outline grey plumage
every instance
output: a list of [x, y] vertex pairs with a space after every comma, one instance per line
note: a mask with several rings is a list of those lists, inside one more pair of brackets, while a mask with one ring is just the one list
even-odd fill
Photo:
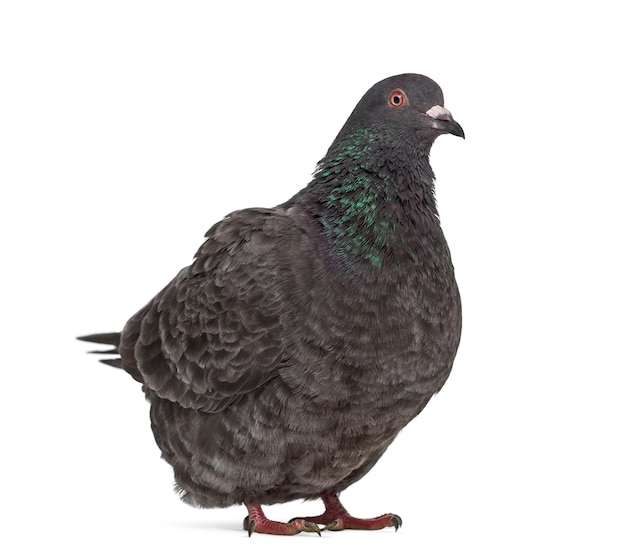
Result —
[[152, 430], [164, 458], [172, 465], [179, 490], [184, 501], [200, 507], [223, 507], [238, 503], [267, 504], [321, 496], [324, 491], [340, 492], [367, 473], [405, 425], [415, 417], [442, 386], [450, 373], [460, 337], [461, 307], [449, 251], [439, 223], [428, 156], [433, 140], [445, 131], [463, 137], [463, 132], [446, 109], [429, 111], [444, 104], [440, 88], [428, 78], [407, 73], [381, 81], [364, 96], [320, 164], [310, 184], [284, 204], [271, 209], [254, 208], [234, 212], [212, 227], [193, 261], [126, 324], [121, 334], [91, 335], [82, 339], [112, 345], [121, 358], [107, 362], [119, 365], [141, 383], [151, 406]]

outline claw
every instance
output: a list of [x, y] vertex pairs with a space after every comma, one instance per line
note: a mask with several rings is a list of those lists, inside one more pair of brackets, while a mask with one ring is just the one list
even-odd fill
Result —
[[324, 527], [324, 531], [328, 530], [331, 531], [338, 531], [343, 530], [343, 526], [339, 526], [339, 521], [335, 520]]
[[256, 519], [252, 519], [251, 520], [249, 516], [246, 516], [243, 521], [243, 529], [248, 531], [248, 536], [251, 537], [255, 527], [257, 526], [257, 522]]
[[300, 530], [307, 532], [316, 532], [320, 537], [322, 531], [326, 529], [320, 529], [314, 522], [308, 521], [304, 518], [294, 517], [289, 520], [287, 524], [293, 524], [294, 522], [301, 521], [301, 525], [304, 527]]
[[248, 517], [244, 522], [244, 529], [248, 529], [248, 536], [251, 537], [257, 524], [256, 520], [247, 521]]
[[321, 530], [316, 524], [306, 521], [303, 522], [304, 527], [303, 531], [308, 532], [314, 532], [318, 534], [318, 536], [321, 536]]
[[396, 533], [398, 530], [402, 525], [402, 520], [399, 516], [394, 514], [391, 518], [391, 523], [394, 527]]

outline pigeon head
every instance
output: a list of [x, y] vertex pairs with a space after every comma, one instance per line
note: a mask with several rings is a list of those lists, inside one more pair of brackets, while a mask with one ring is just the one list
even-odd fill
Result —
[[330, 258], [351, 271], [363, 262], [375, 270], [403, 264], [419, 255], [412, 251], [419, 248], [415, 241], [419, 228], [422, 235], [436, 233], [439, 226], [434, 190], [434, 174], [429, 162], [430, 149], [437, 136], [447, 133], [465, 138], [463, 130], [444, 106], [443, 94], [439, 86], [430, 78], [415, 74], [404, 74], [387, 78], [374, 85], [358, 103], [316, 169], [312, 182], [291, 200], [301, 205], [321, 222], [330, 251]]
[[316, 174], [319, 180], [333, 180], [347, 173], [353, 174], [359, 170], [376, 175], [389, 186], [399, 190], [416, 182], [431, 188], [434, 178], [428, 159], [431, 146], [437, 137], [447, 133], [464, 138], [464, 131], [445, 107], [442, 90], [431, 78], [417, 74], [401, 74], [382, 80], [369, 89], [358, 103], [330, 147], [325, 157], [319, 164]]
[[402, 74], [385, 79], [377, 83], [363, 96], [345, 125], [344, 129], [365, 128], [388, 130], [392, 134], [408, 139], [412, 134], [419, 140], [433, 141], [439, 135], [447, 133], [464, 138], [464, 131], [444, 106], [443, 92], [436, 82], [426, 76], [415, 74]]

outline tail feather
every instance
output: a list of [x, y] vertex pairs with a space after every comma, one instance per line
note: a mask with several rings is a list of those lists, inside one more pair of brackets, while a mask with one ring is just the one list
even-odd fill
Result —
[[122, 361], [121, 358], [115, 358], [113, 359], [106, 359], [98, 360], [102, 363], [116, 368], [123, 369], [122, 365]]
[[78, 340], [95, 343], [116, 346], [116, 353], [119, 346], [121, 338], [121, 333], [117, 332], [113, 332], [111, 333], [105, 333], [95, 334], [77, 337]]

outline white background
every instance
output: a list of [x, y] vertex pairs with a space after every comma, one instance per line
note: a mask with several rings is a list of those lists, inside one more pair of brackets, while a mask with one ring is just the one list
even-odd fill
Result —
[[[144, 2], [3, 1], [0, 11], [0, 151], [2, 268], [1, 541], [3, 552], [209, 552], [234, 547], [259, 553], [373, 548], [426, 553], [624, 552], [626, 548], [624, 296], [624, 153], [625, 107], [623, 17], [616, 2], [346, 2], [317, 0], [306, 7], [297, 2]], [[464, 303], [464, 334], [452, 377], [422, 415], [409, 425], [372, 472], [342, 495], [348, 508], [359, 517], [394, 511], [405, 519], [400, 531], [326, 533], [322, 536], [248, 537], [240, 528], [245, 509], [197, 511], [180, 503], [171, 489], [172, 471], [158, 456], [140, 387], [123, 373], [97, 363], [73, 336], [117, 329], [183, 266], [188, 264], [210, 225], [235, 208], [276, 205], [305, 186], [316, 164], [363, 93], [379, 79], [402, 72], [425, 73], [443, 86], [447, 106], [466, 131], [467, 141], [448, 136], [437, 140], [432, 153], [442, 222], [451, 247]], [[269, 507], [268, 516], [285, 519], [319, 512], [318, 503]]]

